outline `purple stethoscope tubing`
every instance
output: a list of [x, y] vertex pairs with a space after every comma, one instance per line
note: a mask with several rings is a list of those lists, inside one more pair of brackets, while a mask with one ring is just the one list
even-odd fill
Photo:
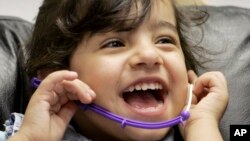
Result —
[[[103, 116], [119, 123], [120, 123], [122, 128], [125, 128], [125, 126], [130, 126], [139, 128], [150, 129], [157, 129], [169, 127], [179, 124], [183, 124], [184, 121], [188, 119], [190, 115], [189, 111], [191, 106], [192, 98], [192, 92], [193, 86], [194, 85], [190, 84], [188, 90], [188, 98], [187, 105], [184, 111], [182, 111], [180, 115], [170, 120], [159, 122], [144, 122], [136, 120], [127, 119], [118, 115], [114, 114], [107, 110], [93, 103], [89, 104], [84, 104], [79, 102], [81, 101], [77, 101], [77, 103], [83, 111], [89, 109]], [[40, 84], [41, 82], [42, 81], [34, 77], [31, 81], [33, 87], [37, 88]]]
[[126, 126], [131, 126], [139, 128], [152, 129], [156, 129], [170, 127], [180, 123], [183, 123], [189, 116], [189, 112], [187, 111], [182, 111], [180, 116], [177, 117], [167, 121], [159, 122], [144, 122], [135, 120], [127, 119], [112, 113], [95, 104], [90, 104], [86, 105], [84, 104], [79, 105], [85, 110], [86, 108], [91, 110], [103, 116], [119, 123], [120, 123], [122, 128], [123, 128]]

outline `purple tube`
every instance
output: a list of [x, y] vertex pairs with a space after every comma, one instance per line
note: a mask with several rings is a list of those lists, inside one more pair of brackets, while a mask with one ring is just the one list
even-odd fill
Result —
[[[88, 110], [88, 109], [101, 115], [109, 119], [119, 123], [121, 124], [121, 128], [125, 128], [126, 126], [130, 126], [139, 128], [150, 129], [157, 129], [171, 127], [178, 124], [183, 124], [183, 122], [189, 118], [190, 114], [188, 110], [186, 110], [182, 111], [180, 115], [172, 119], [160, 122], [146, 122], [128, 119], [124, 117], [122, 117], [111, 112], [93, 103], [91, 104], [86, 104], [80, 103], [80, 101], [75, 102], [79, 105], [82, 110]], [[41, 82], [42, 81], [34, 77], [31, 81], [33, 87], [37, 88], [40, 84]]]
[[95, 104], [83, 104], [78, 101], [77, 104], [80, 105], [80, 106], [82, 110], [86, 110], [88, 109], [93, 111], [103, 116], [119, 123], [120, 123], [122, 128], [123, 128], [126, 126], [130, 126], [139, 128], [150, 129], [156, 129], [169, 127], [182, 123], [189, 118], [190, 115], [188, 111], [182, 111], [180, 115], [170, 120], [159, 122], [145, 122], [134, 120], [128, 119], [117, 115], [112, 113], [105, 109]]

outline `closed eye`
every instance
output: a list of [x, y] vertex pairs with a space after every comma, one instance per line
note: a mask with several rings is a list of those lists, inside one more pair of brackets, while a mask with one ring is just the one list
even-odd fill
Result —
[[125, 47], [124, 43], [120, 40], [118, 39], [109, 39], [111, 40], [107, 40], [101, 48], [114, 48], [121, 47]]

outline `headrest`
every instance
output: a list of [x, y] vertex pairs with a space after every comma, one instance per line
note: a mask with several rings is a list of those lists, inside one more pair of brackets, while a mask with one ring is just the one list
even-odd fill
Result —
[[27, 78], [23, 70], [22, 69], [22, 65], [21, 61], [23, 57], [23, 47], [29, 36], [31, 32], [32, 28], [32, 24], [26, 21], [19, 18], [6, 16], [0, 16], [0, 110], [1, 114], [0, 119], [0, 130], [2, 130], [4, 121], [8, 118], [11, 112], [15, 111], [20, 112], [24, 112], [24, 107], [26, 107], [25, 102], [28, 99]]
[[205, 52], [201, 55], [206, 57], [206, 59], [200, 58], [201, 61], [208, 61], [203, 65], [207, 68], [200, 68], [199, 70], [200, 74], [207, 71], [219, 71], [223, 72], [228, 82], [229, 96], [229, 104], [224, 115], [220, 124], [221, 129], [224, 139], [228, 141], [230, 136], [230, 125], [235, 124], [250, 124], [250, 57], [250, 9], [246, 9], [237, 7], [219, 7], [206, 6], [202, 7], [198, 7], [209, 13], [209, 17], [206, 23], [201, 25], [203, 30], [203, 33], [197, 30], [192, 31], [190, 38], [199, 41], [202, 35], [204, 36], [203, 40], [200, 44], [210, 51], [209, 52]]

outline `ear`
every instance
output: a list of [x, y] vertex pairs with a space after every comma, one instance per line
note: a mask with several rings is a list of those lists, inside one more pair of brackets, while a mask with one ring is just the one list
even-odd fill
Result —
[[40, 69], [42, 70], [38, 70], [37, 73], [37, 78], [41, 80], [42, 80], [47, 77], [50, 73], [54, 72], [56, 70], [50, 69]]
[[188, 70], [188, 80], [190, 84], [194, 84], [195, 81], [198, 77], [196, 73], [192, 70]]

